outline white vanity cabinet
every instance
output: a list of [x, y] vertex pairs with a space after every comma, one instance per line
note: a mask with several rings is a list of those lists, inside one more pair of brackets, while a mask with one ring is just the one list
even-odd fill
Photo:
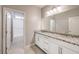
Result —
[[39, 47], [45, 52], [48, 54], [79, 54], [79, 46], [69, 43], [63, 41], [56, 38], [45, 35], [38, 33], [36, 33], [35, 36], [35, 44]]
[[35, 44], [39, 46], [37, 47], [39, 47], [44, 51], [49, 54], [59, 54], [59, 50], [57, 49], [59, 49], [58, 45], [52, 42], [51, 40], [52, 39], [48, 37], [40, 34], [36, 34], [35, 37]]
[[61, 46], [62, 50], [62, 54], [79, 54], [79, 46], [72, 44], [64, 42], [63, 41], [63, 45], [61, 45], [62, 47]]

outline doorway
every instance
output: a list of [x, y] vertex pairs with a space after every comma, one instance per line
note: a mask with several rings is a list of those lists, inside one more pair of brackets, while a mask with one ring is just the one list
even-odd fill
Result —
[[24, 22], [24, 13], [20, 11], [12, 9], [7, 8], [3, 8], [3, 17], [4, 15], [3, 20], [3, 53], [11, 54], [15, 54], [18, 53], [16, 54], [24, 53], [24, 35], [23, 30], [24, 32], [23, 22], [24, 24], [23, 20]]

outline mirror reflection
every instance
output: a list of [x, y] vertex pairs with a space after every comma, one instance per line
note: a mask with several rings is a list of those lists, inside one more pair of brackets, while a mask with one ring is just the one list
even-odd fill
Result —
[[[43, 14], [42, 21], [43, 25], [42, 23], [42, 30], [53, 32], [64, 34], [77, 35], [79, 36], [79, 26], [78, 28], [79, 24], [79, 6], [75, 6], [77, 5], [73, 6], [57, 6], [53, 8], [51, 8], [48, 6], [42, 9], [42, 11], [46, 11], [41, 14]], [[47, 13], [47, 14], [46, 15], [46, 13]]]

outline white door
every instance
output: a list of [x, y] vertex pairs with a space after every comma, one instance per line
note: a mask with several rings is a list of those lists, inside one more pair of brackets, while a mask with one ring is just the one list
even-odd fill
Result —
[[7, 53], [9, 48], [10, 48], [11, 42], [11, 12], [6, 9], [8, 8], [3, 8], [3, 53]]
[[[25, 44], [24, 44], [24, 38], [23, 37], [24, 37], [23, 32], [24, 29], [23, 29], [23, 19], [24, 19], [24, 13], [14, 10], [8, 8], [3, 8], [3, 53], [8, 53], [9, 50], [11, 46], [12, 47], [12, 45], [11, 44], [13, 43], [12, 40], [17, 35], [17, 36], [22, 36], [22, 38], [19, 37], [19, 39], [22, 39], [22, 41], [21, 42], [19, 42], [19, 44], [16, 45], [24, 47]], [[15, 11], [19, 13], [20, 13], [19, 15], [15, 14]], [[14, 30], [16, 33], [13, 33]], [[17, 26], [18, 28], [15, 28]], [[15, 29], [13, 29], [14, 27]], [[16, 34], [16, 35], [13, 34]], [[15, 20], [13, 21], [13, 20]], [[19, 29], [17, 30], [17, 29]], [[17, 39], [17, 40], [19, 40]], [[16, 23], [16, 24], [15, 24]], [[18, 25], [18, 26], [17, 25]], [[16, 33], [17, 33], [17, 34]], [[14, 43], [15, 44], [15, 43]], [[19, 52], [18, 53], [19, 53]]]
[[7, 53], [9, 49], [10, 49], [12, 36], [11, 37], [12, 33], [12, 27], [11, 29], [12, 26], [11, 25], [12, 21], [11, 12], [7, 12], [7, 20], [6, 18], [7, 22], [7, 26], [6, 24], [7, 28], [6, 26], [7, 30], [6, 28], [7, 32], [6, 36], [7, 34]]

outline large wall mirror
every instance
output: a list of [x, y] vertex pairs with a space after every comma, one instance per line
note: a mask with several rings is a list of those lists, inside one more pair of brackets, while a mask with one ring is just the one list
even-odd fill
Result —
[[54, 15], [53, 14], [50, 18], [50, 16], [44, 19], [43, 19], [45, 24], [42, 25], [46, 27], [43, 29], [49, 31], [54, 32], [66, 34], [77, 35], [79, 35], [79, 7], [77, 7], [72, 9], [71, 9], [65, 12], [62, 12], [58, 14]]

